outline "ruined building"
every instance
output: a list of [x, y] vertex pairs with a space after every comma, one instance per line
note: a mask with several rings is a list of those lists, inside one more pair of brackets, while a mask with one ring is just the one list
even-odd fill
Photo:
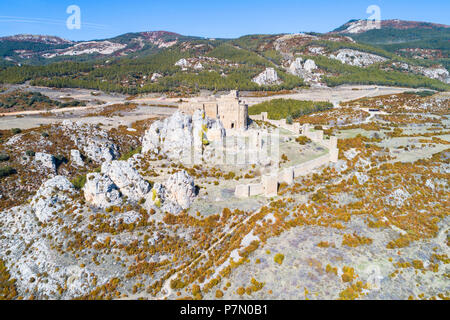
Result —
[[202, 97], [190, 100], [190, 101], [181, 103], [179, 110], [192, 115], [197, 109], [203, 110], [208, 117], [215, 119], [219, 119], [222, 123], [225, 129], [247, 129], [248, 123], [248, 105], [239, 99], [239, 95], [238, 91], [232, 91], [227, 95], [223, 95], [219, 97]]

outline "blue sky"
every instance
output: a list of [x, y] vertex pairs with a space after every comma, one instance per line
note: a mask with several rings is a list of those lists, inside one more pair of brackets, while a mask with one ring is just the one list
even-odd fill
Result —
[[[189, 1], [175, 0], [131, 0], [127, 1], [111, 0], [0, 0], [0, 36], [24, 33], [54, 35], [73, 40], [83, 40], [107, 38], [129, 32], [164, 30], [190, 35], [209, 37], [236, 37], [247, 34], [264, 33], [293, 33], [303, 31], [327, 32], [354, 18], [368, 18], [367, 7], [371, 5], [378, 5], [381, 10], [381, 18], [425, 21], [446, 24], [450, 24], [450, 0], [333, 0], [295, 0], [231, 0], [225, 1], [209, 0], [193, 0]], [[69, 16], [66, 12], [68, 5], [78, 5], [81, 10], [81, 30], [69, 30], [66, 26], [66, 21]]]

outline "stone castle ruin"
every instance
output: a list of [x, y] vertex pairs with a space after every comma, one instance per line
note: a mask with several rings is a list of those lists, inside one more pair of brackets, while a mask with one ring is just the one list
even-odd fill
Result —
[[239, 92], [234, 90], [227, 95], [223, 95], [219, 97], [204, 97], [193, 99], [189, 101], [181, 103], [178, 110], [193, 115], [195, 111], [202, 110], [206, 116], [212, 119], [217, 119], [221, 121], [225, 129], [229, 130], [232, 129], [247, 129], [248, 123], [248, 105], [239, 99]]

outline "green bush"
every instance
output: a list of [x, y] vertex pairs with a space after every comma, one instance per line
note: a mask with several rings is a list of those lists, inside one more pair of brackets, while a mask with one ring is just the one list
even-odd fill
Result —
[[307, 114], [328, 110], [333, 108], [332, 104], [328, 102], [322, 102], [304, 101], [289, 99], [274, 99], [249, 107], [249, 115], [258, 115], [262, 112], [267, 112], [269, 119], [276, 120], [291, 118], [291, 120]]
[[13, 134], [18, 134], [22, 132], [23, 131], [19, 128], [12, 128], [11, 131]]
[[26, 155], [30, 157], [34, 157], [35, 156], [35, 152], [32, 150], [27, 150], [26, 153]]
[[0, 178], [6, 177], [16, 173], [17, 171], [13, 168], [9, 166], [5, 166], [0, 168]]
[[141, 152], [142, 148], [141, 146], [135, 149], [131, 149], [130, 147], [130, 151], [127, 153], [122, 155], [119, 159], [120, 160], [125, 161], [127, 160], [136, 154], [142, 153]]
[[74, 186], [77, 190], [81, 190], [83, 188], [86, 183], [87, 179], [86, 175], [82, 175], [78, 176], [71, 181]]
[[0, 162], [7, 161], [11, 158], [10, 157], [8, 154], [0, 154]]

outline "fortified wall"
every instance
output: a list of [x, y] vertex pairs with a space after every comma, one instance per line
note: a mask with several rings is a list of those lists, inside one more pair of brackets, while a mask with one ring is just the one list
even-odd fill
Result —
[[259, 120], [266, 121], [276, 126], [290, 131], [296, 134], [306, 136], [314, 142], [328, 149], [328, 153], [315, 159], [287, 168], [279, 170], [274, 174], [262, 176], [261, 183], [253, 184], [248, 184], [238, 185], [235, 190], [235, 196], [241, 198], [251, 197], [252, 196], [263, 195], [267, 197], [273, 197], [277, 195], [278, 191], [278, 187], [280, 183], [285, 183], [289, 185], [293, 184], [296, 178], [307, 175], [312, 171], [331, 162], [337, 163], [339, 151], [337, 147], [337, 137], [330, 137], [330, 139], [324, 139], [324, 133], [320, 130], [316, 130], [312, 131], [310, 125], [306, 124], [301, 127], [299, 123], [287, 124], [285, 119], [279, 120], [271, 120], [267, 118], [267, 112], [260, 115], [250, 117], [254, 120]]
[[239, 92], [234, 90], [227, 95], [222, 95], [219, 97], [206, 97], [196, 98], [180, 104], [179, 110], [192, 115], [198, 109], [203, 110], [207, 116], [213, 119], [220, 119], [225, 129], [247, 129], [248, 123], [248, 105], [239, 99]]

